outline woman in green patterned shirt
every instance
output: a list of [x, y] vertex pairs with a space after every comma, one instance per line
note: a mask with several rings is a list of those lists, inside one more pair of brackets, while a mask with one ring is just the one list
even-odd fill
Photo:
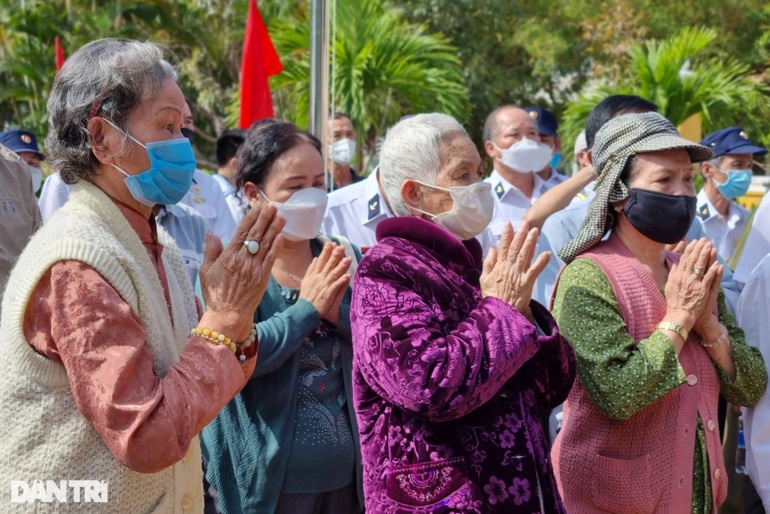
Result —
[[596, 512], [641, 513], [651, 512], [710, 513], [725, 499], [726, 481], [717, 421], [718, 394], [736, 405], [754, 405], [764, 392], [768, 378], [760, 352], [747, 346], [718, 292], [723, 269], [709, 240], [691, 241], [680, 257], [665, 248], [683, 239], [696, 213], [692, 163], [710, 158], [710, 150], [681, 138], [671, 123], [657, 113], [623, 115], [609, 121], [596, 135], [593, 158], [598, 177], [596, 195], [580, 234], [560, 252], [566, 264], [555, 289], [554, 315], [562, 332], [576, 350], [578, 378], [565, 406], [564, 425], [553, 450], [555, 471], [564, 501], [569, 513]]

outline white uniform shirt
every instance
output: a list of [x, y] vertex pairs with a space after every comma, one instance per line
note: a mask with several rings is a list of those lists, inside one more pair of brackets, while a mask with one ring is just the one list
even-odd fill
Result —
[[514, 229], [517, 229], [523, 219], [525, 213], [544, 192], [548, 190], [548, 186], [537, 174], [533, 174], [534, 180], [533, 198], [529, 198], [517, 188], [504, 179], [494, 168], [492, 174], [484, 181], [491, 184], [495, 207], [494, 214], [489, 229], [495, 245], [499, 242], [503, 227], [507, 221], [511, 221]]
[[235, 188], [227, 178], [219, 174], [212, 175], [220, 187], [231, 214], [237, 226], [241, 222], [247, 211], [248, 204], [244, 197], [236, 194]]
[[39, 201], [39, 205], [43, 222], [46, 222], [53, 214], [57, 210], [67, 201], [71, 192], [71, 187], [63, 182], [58, 171], [48, 176], [43, 185]]
[[734, 277], [736, 281], [743, 283], [747, 282], [753, 270], [766, 255], [770, 254], [770, 194], [765, 194], [755, 213], [750, 231], [745, 245], [739, 261], [736, 267]]
[[567, 180], [567, 176], [561, 173], [555, 168], [551, 167], [551, 176], [545, 182], [546, 188], [549, 189]]
[[[762, 259], [751, 274], [738, 301], [736, 322], [744, 331], [747, 344], [760, 350], [766, 363], [770, 362], [770, 290], [770, 254]], [[746, 461], [748, 473], [761, 499], [766, 512], [770, 512], [770, 392], [766, 391], [756, 406], [752, 408], [743, 408], [744, 433], [747, 451]]]
[[721, 216], [707, 197], [705, 190], [701, 190], [697, 196], [696, 219], [700, 221], [705, 234], [714, 244], [720, 257], [725, 261], [729, 261], [738, 245], [747, 220], [751, 212], [734, 202], [730, 202], [730, 206], [726, 218]]
[[221, 189], [216, 180], [197, 168], [194, 173], [193, 183], [190, 189], [182, 199], [181, 202], [190, 206], [203, 215], [207, 224], [207, 230], [217, 236], [223, 241], [230, 241], [236, 229], [236, 225]]
[[341, 235], [349, 239], [351, 243], [363, 249], [368, 248], [376, 244], [376, 237], [375, 230], [380, 221], [393, 216], [382, 195], [377, 178], [377, 169], [365, 179], [329, 193], [327, 209], [322, 226], [322, 233], [330, 235]]

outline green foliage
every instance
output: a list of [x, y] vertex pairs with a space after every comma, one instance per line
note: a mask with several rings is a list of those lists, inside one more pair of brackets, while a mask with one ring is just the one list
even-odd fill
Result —
[[[359, 131], [371, 134], [383, 134], [386, 128], [406, 113], [437, 111], [448, 113], [462, 119], [469, 114], [468, 93], [462, 82], [461, 66], [454, 49], [442, 36], [428, 34], [424, 26], [405, 23], [396, 12], [377, 3], [364, 0], [337, 0], [336, 40], [333, 44], [334, 88], [335, 102], [334, 109], [348, 114]], [[281, 113], [300, 126], [307, 126], [309, 111], [309, 15], [305, 13], [299, 20], [273, 20], [271, 34], [284, 63], [284, 72], [274, 77], [270, 83], [276, 93]]]
[[[651, 101], [659, 107], [659, 111], [677, 126], [693, 114], [700, 113], [702, 117], [704, 134], [732, 124], [742, 123], [749, 128], [760, 130], [762, 120], [750, 115], [768, 110], [767, 90], [756, 77], [752, 77], [750, 67], [731, 58], [703, 57], [707, 50], [718, 39], [715, 30], [700, 28], [685, 28], [679, 34], [662, 41], [653, 40], [631, 46], [624, 62], [626, 73], [619, 82], [590, 89], [569, 104], [565, 112], [562, 134], [567, 141], [572, 141], [583, 127], [590, 111], [601, 99], [611, 94], [633, 94]], [[747, 110], [747, 105], [752, 105], [755, 109]]]

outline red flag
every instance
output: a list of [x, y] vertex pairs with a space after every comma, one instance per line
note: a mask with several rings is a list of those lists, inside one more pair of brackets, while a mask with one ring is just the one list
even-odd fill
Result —
[[268, 77], [280, 73], [283, 69], [278, 55], [273, 45], [256, 3], [256, 0], [249, 0], [249, 8], [245, 34], [241, 74], [240, 117], [239, 127], [248, 128], [253, 122], [274, 116], [271, 94], [268, 85]]
[[62, 67], [65, 60], [63, 48], [61, 47], [60, 40], [58, 35], [56, 35], [54, 43], [55, 51], [55, 59], [56, 73], [58, 73]]

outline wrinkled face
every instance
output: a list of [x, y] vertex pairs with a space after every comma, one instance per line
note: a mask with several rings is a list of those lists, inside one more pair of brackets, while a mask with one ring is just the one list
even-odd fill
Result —
[[[183, 137], [181, 130], [186, 104], [182, 92], [173, 80], [166, 80], [158, 96], [144, 100], [129, 116], [125, 128], [129, 134], [144, 144]], [[116, 152], [115, 163], [130, 174], [137, 174], [148, 170], [151, 164], [147, 151], [129, 138], [125, 138], [120, 131], [108, 125], [105, 129], [109, 132], [106, 137], [119, 138], [111, 148], [119, 148], [123, 151]]]
[[330, 120], [328, 137], [329, 143], [345, 139], [356, 140], [356, 135], [351, 120], [342, 116], [341, 118]]
[[[440, 187], [447, 188], [470, 185], [480, 182], [482, 178], [482, 163], [478, 151], [469, 137], [459, 131], [447, 135], [439, 145], [441, 161], [439, 171], [437, 175], [435, 185]], [[420, 209], [431, 213], [438, 214], [451, 210], [453, 202], [449, 192], [417, 185], [421, 188], [422, 199]]]
[[36, 168], [40, 169], [40, 161], [41, 163], [40, 157], [38, 153], [32, 152], [22, 151], [17, 154], [29, 165]]
[[666, 194], [695, 196], [694, 180], [694, 174], [689, 155], [685, 149], [672, 149], [663, 151], [637, 154], [636, 164], [629, 177], [628, 187], [649, 190]]
[[488, 154], [492, 157], [500, 158], [503, 156], [498, 149], [505, 150], [515, 143], [525, 138], [533, 140], [537, 142], [541, 142], [536, 122], [524, 110], [516, 108], [509, 108], [500, 111], [496, 116], [497, 126], [497, 130], [492, 136], [492, 141], [485, 142], [485, 148]]
[[720, 184], [724, 184], [728, 179], [728, 172], [738, 170], [750, 170], [753, 164], [753, 154], [732, 154], [722, 156], [718, 167], [713, 166], [707, 162], [702, 163], [702, 170], [705, 177], [714, 180]]
[[[302, 142], [285, 152], [273, 163], [262, 187], [264, 194], [272, 201], [282, 203], [289, 199], [291, 195], [300, 190], [307, 188], [314, 187], [325, 191], [323, 158], [312, 143]], [[254, 186], [246, 190], [249, 199], [254, 198], [260, 201], [265, 201]]]

